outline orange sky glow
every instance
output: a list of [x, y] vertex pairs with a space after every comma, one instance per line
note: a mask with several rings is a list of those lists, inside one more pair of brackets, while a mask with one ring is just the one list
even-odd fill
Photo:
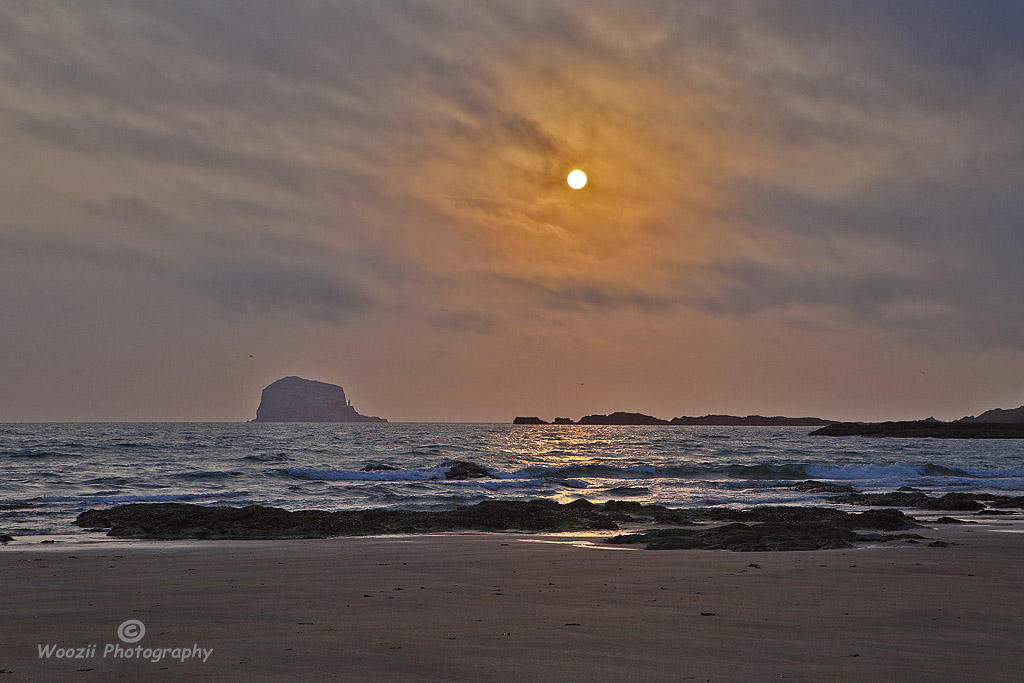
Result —
[[[569, 416], [626, 409], [668, 417], [709, 413], [811, 415], [837, 419], [948, 418], [1024, 403], [1024, 233], [1023, 96], [1024, 53], [1008, 28], [1024, 22], [1017, 12], [994, 22], [951, 5], [922, 17], [879, 2], [858, 12], [842, 4], [722, 3], [341, 3], [312, 10], [259, 1], [241, 8], [215, 2], [162, 6], [127, 1], [92, 9], [67, 1], [0, 8], [0, 146], [0, 316], [0, 420], [243, 420], [252, 418], [263, 385], [291, 374], [343, 385], [359, 411], [395, 420], [510, 421], [515, 415]], [[587, 186], [574, 192], [565, 181], [572, 168], [586, 170]]]

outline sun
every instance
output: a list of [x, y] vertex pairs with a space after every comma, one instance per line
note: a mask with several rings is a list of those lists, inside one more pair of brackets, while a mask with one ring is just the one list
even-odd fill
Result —
[[582, 170], [574, 169], [567, 175], [567, 184], [573, 189], [581, 189], [587, 184], [587, 176]]

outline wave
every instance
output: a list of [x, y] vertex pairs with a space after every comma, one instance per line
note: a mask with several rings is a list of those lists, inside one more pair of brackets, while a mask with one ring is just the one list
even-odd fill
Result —
[[37, 507], [37, 504], [26, 501], [0, 501], [0, 511], [8, 511], [28, 509]]
[[79, 457], [81, 454], [46, 450], [22, 450], [18, 451], [8, 451], [2, 454], [11, 458], [28, 458], [30, 459], [56, 457]]
[[118, 476], [104, 476], [86, 480], [82, 483], [89, 485], [94, 485], [123, 486], [129, 485], [131, 480], [129, 478]]
[[721, 478], [769, 481], [816, 479], [845, 480], [910, 480], [925, 477], [931, 478], [944, 477], [982, 479], [1024, 478], [1024, 467], [995, 469], [967, 467], [958, 468], [929, 463], [916, 465], [900, 462], [888, 464], [852, 464], [848, 465], [793, 463], [733, 464], [705, 464], [681, 466], [634, 465], [621, 467], [605, 465], [576, 465], [556, 467], [527, 467], [503, 476], [523, 476], [648, 479], [652, 478], [670, 479]]
[[246, 491], [222, 492], [194, 494], [184, 493], [147, 495], [143, 494], [127, 495], [109, 495], [49, 496], [33, 498], [30, 502], [37, 503], [86, 503], [91, 505], [96, 503], [111, 504], [137, 503], [183, 502], [199, 500], [215, 500], [240, 497], [251, 495]]
[[[839, 465], [833, 464], [779, 463], [745, 464], [711, 464], [658, 466], [642, 464], [619, 466], [596, 464], [553, 466], [530, 466], [510, 471], [490, 470], [496, 478], [506, 480], [520, 480], [541, 479], [568, 482], [562, 485], [581, 487], [589, 485], [581, 479], [619, 479], [738, 480], [771, 482], [816, 479], [846, 481], [911, 481], [923, 478], [998, 479], [1024, 478], [1024, 467], [997, 469], [951, 467], [928, 463], [917, 465], [898, 462], [884, 465], [860, 464]], [[341, 469], [285, 468], [277, 471], [291, 477], [313, 480], [334, 481], [424, 481], [445, 479], [446, 466], [417, 469], [377, 470], [370, 471]]]
[[839, 480], [909, 480], [921, 477], [960, 477], [971, 476], [966, 471], [929, 463], [918, 465], [897, 462], [892, 464], [882, 465], [808, 465], [805, 469], [806, 475], [812, 478]]
[[635, 478], [656, 475], [667, 470], [678, 470], [689, 471], [693, 468], [661, 468], [650, 465], [641, 464], [622, 467], [594, 464], [559, 466], [550, 467], [542, 466], [529, 466], [511, 473], [495, 473], [499, 476], [506, 476], [514, 477], [521, 476], [569, 478], [579, 477], [600, 478]]
[[301, 479], [329, 481], [418, 481], [444, 479], [449, 467], [436, 467], [432, 468], [404, 470], [374, 470], [370, 471], [358, 470], [302, 468], [284, 468], [276, 471], [288, 476]]
[[961, 470], [974, 478], [1024, 478], [1024, 467], [1020, 467], [1000, 469], [989, 469], [965, 467]]
[[518, 476], [519, 473], [495, 472], [496, 478], [475, 478], [451, 480], [446, 479], [445, 475], [450, 465], [424, 469], [386, 470], [354, 470], [299, 468], [285, 468], [276, 471], [288, 477], [317, 481], [415, 482], [443, 481], [447, 484], [466, 486], [478, 486], [491, 490], [506, 488], [520, 488], [561, 486], [559, 487], [579, 489], [590, 487], [588, 483], [577, 478], [556, 475], [549, 473], [543, 476]]
[[492, 491], [507, 489], [536, 489], [540, 491], [555, 492], [551, 487], [551, 481], [543, 479], [518, 480], [473, 479], [471, 480], [461, 480], [455, 483], [465, 486], [477, 485], [481, 488]]
[[261, 454], [253, 454], [245, 456], [239, 459], [246, 461], [261, 462], [267, 462], [288, 461], [293, 459], [284, 453], [266, 454], [259, 453]]
[[805, 479], [809, 477], [805, 465], [793, 464], [775, 465], [760, 464], [756, 465], [733, 465], [725, 467], [721, 472], [732, 478], [763, 480], [782, 480]]
[[176, 478], [189, 480], [202, 479], [221, 479], [230, 477], [243, 475], [245, 473], [238, 471], [193, 471], [189, 472], [176, 473], [171, 477]]

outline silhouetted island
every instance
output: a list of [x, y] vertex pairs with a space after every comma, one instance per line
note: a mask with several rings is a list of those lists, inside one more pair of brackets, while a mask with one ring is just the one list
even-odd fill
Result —
[[1005, 423], [1024, 424], [1024, 405], [1015, 409], [1001, 409], [997, 408], [986, 411], [976, 417], [972, 416], [967, 416], [955, 421], [957, 423]]
[[384, 418], [360, 415], [347, 399], [342, 387], [328, 383], [300, 378], [295, 376], [289, 376], [271, 383], [263, 391], [254, 422], [388, 422]]
[[876, 423], [852, 422], [834, 423], [812, 432], [811, 436], [853, 436], [907, 438], [993, 439], [1024, 439], [1024, 406], [1014, 409], [994, 409], [986, 411], [977, 416], [967, 416], [951, 422], [938, 421], [933, 416], [924, 420], [910, 421], [891, 421]]
[[918, 421], [898, 421], [875, 423], [846, 422], [832, 424], [811, 432], [810, 436], [848, 436], [910, 438], [985, 439], [1024, 439], [1024, 423], [972, 422], [945, 422], [934, 420], [920, 420]]
[[757, 415], [750, 415], [745, 417], [726, 415], [707, 415], [700, 417], [681, 416], [667, 420], [639, 413], [615, 412], [607, 415], [598, 414], [586, 416], [577, 421], [562, 417], [556, 418], [552, 424], [537, 417], [516, 417], [512, 424], [523, 425], [656, 425], [741, 426], [819, 426], [833, 424], [833, 420], [810, 417], [802, 417], [794, 418], [778, 416], [768, 417]]
[[699, 417], [690, 417], [684, 416], [671, 419], [671, 424], [676, 425], [730, 426], [821, 426], [831, 424], [836, 421], [813, 417], [793, 417], [750, 415], [742, 417], [727, 415], [706, 415]]

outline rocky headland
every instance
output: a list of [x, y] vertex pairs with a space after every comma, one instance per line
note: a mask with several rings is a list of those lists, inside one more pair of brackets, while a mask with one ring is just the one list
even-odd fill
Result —
[[691, 417], [683, 416], [674, 418], [669, 422], [674, 425], [732, 426], [821, 426], [831, 424], [836, 421], [814, 417], [793, 417], [750, 415], [743, 417], [727, 415], [706, 415], [699, 417]]
[[1024, 423], [996, 422], [945, 422], [934, 420], [920, 420], [918, 421], [899, 421], [875, 423], [848, 422], [831, 424], [811, 432], [811, 436], [847, 436], [907, 438], [980, 439], [1024, 439]]
[[753, 415], [743, 416], [712, 414], [696, 417], [686, 416], [664, 419], [640, 413], [618, 411], [613, 413], [588, 415], [576, 420], [560, 416], [550, 422], [535, 416], [519, 416], [512, 421], [517, 425], [615, 425], [726, 426], [795, 426], [820, 427], [810, 435], [820, 436], [917, 437], [990, 439], [1001, 438], [1024, 439], [1024, 406], [1014, 409], [991, 409], [976, 416], [967, 416], [951, 422], [944, 422], [931, 418], [913, 421], [893, 421], [873, 423], [859, 422], [845, 422], [815, 417], [794, 417]]
[[360, 415], [348, 400], [342, 387], [328, 383], [300, 378], [295, 376], [289, 376], [271, 383], [263, 391], [254, 422], [388, 422], [384, 418]]
[[1024, 405], [1015, 409], [1001, 409], [997, 408], [986, 411], [977, 416], [966, 416], [955, 421], [957, 423], [1001, 423], [1024, 424]]
[[865, 422], [839, 422], [830, 424], [812, 432], [811, 436], [847, 436], [913, 438], [984, 439], [1024, 439], [1024, 405], [1015, 409], [990, 409], [977, 416], [966, 416], [957, 420], [946, 422], [931, 417], [923, 420], [907, 421]]

